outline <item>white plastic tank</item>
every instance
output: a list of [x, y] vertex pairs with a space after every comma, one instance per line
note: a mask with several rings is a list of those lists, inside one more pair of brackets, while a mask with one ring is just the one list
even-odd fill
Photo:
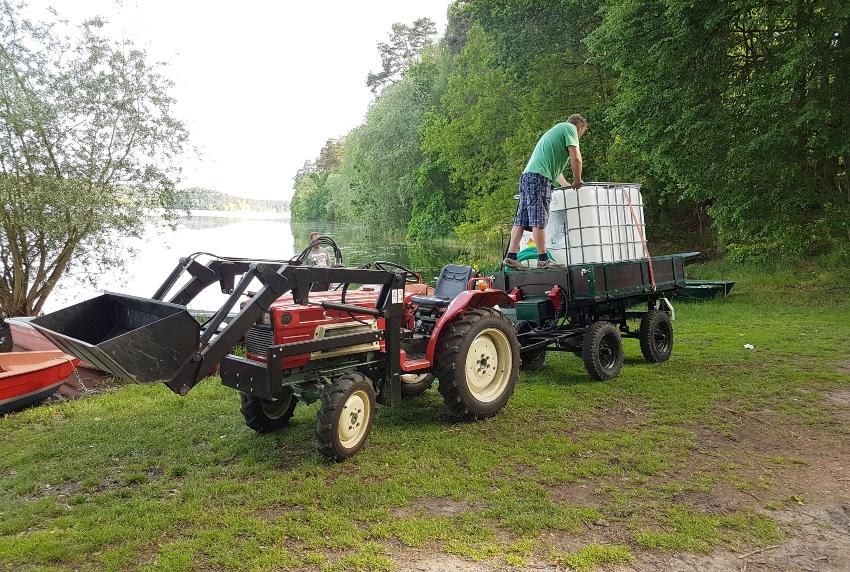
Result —
[[646, 257], [642, 238], [645, 234], [645, 224], [642, 198], [639, 185], [616, 183], [590, 183], [578, 189], [557, 189], [552, 192], [549, 220], [546, 227], [546, 246], [558, 263], [567, 265], [594, 262], [613, 262]]

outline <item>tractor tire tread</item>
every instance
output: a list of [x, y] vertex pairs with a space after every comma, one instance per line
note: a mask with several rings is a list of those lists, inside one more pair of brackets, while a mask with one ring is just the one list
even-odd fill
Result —
[[[474, 409], [465, 401], [457, 382], [456, 374], [458, 367], [457, 362], [465, 340], [474, 327], [476, 322], [483, 319], [492, 318], [506, 319], [494, 308], [482, 307], [469, 309], [446, 326], [447, 330], [438, 342], [435, 363], [435, 373], [439, 381], [438, 390], [443, 398], [445, 405], [461, 418], [468, 421], [480, 420], [494, 416], [504, 406], [504, 402], [496, 408]], [[509, 338], [515, 360], [513, 366], [515, 370], [514, 381], [506, 391], [504, 401], [506, 402], [514, 390], [518, 369], [519, 353], [519, 346], [515, 335]], [[514, 332], [513, 325], [507, 325], [508, 332]]]
[[[370, 388], [372, 418], [374, 415], [375, 397], [371, 382], [365, 375], [355, 372], [341, 375], [335, 379], [333, 385], [323, 393], [321, 405], [317, 414], [317, 420], [315, 432], [315, 442], [319, 453], [326, 459], [330, 461], [341, 461], [351, 456], [362, 447], [368, 437], [368, 433], [353, 452], [347, 453], [339, 450], [336, 445], [338, 411], [344, 398], [356, 385], [364, 383]], [[370, 417], [369, 423], [373, 422]]]
[[[623, 345], [616, 327], [611, 322], [603, 321], [597, 321], [588, 326], [585, 332], [582, 344], [582, 351], [581, 355], [587, 372], [594, 379], [598, 381], [606, 381], [612, 379], [618, 375], [624, 361]], [[612, 331], [615, 335], [618, 342], [616, 362], [612, 368], [606, 369], [599, 360], [599, 346], [604, 336]]]
[[291, 404], [283, 416], [277, 419], [272, 419], [267, 416], [262, 408], [262, 398], [241, 392], [240, 393], [240, 412], [242, 413], [246, 426], [258, 433], [268, 433], [287, 426], [294, 414], [294, 410], [297, 404], [297, 399], [295, 395], [291, 395]]
[[[668, 313], [655, 309], [650, 309], [641, 320], [639, 332], [639, 341], [641, 352], [646, 361], [650, 363], [661, 363], [666, 361], [671, 357], [673, 346], [673, 330]], [[660, 353], [654, 343], [654, 336], [655, 330], [662, 321], [668, 325], [670, 337], [668, 350]]]

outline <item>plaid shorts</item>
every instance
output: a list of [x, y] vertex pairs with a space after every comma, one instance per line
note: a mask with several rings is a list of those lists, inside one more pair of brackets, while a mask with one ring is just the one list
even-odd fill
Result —
[[514, 225], [521, 226], [527, 231], [534, 227], [544, 228], [548, 220], [552, 186], [549, 179], [539, 173], [523, 173], [519, 182], [519, 205]]

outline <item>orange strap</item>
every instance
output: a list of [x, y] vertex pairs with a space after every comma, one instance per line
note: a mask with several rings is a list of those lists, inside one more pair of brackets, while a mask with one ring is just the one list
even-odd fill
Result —
[[652, 259], [648, 247], [644, 231], [639, 223], [635, 209], [630, 198], [630, 189], [627, 193], [624, 188], [624, 194], [631, 212], [633, 223], [637, 232], [641, 239], [645, 254], [648, 260], [648, 265], [651, 284], [653, 290], [657, 290]]

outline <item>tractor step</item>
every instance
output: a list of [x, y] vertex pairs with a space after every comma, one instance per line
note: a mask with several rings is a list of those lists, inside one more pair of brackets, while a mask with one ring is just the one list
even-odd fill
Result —
[[415, 354], [407, 353], [404, 360], [401, 363], [401, 370], [405, 372], [412, 372], [428, 368], [431, 366], [431, 362], [426, 357], [424, 353]]

